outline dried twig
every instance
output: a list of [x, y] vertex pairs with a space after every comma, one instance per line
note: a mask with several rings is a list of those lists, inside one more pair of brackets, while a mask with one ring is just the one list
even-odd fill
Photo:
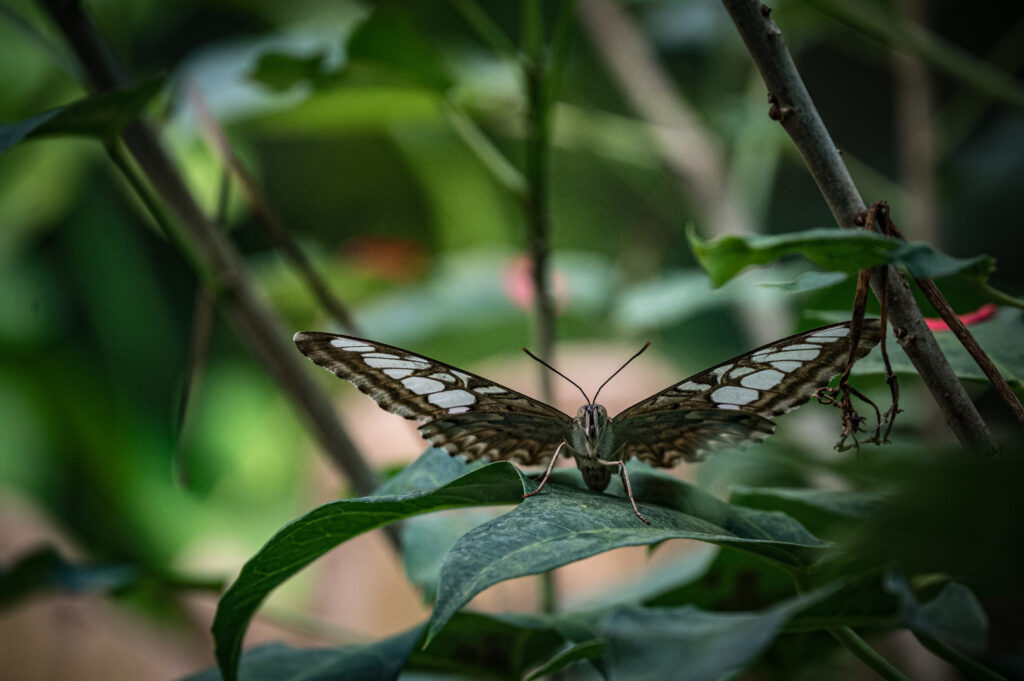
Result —
[[[956, 314], [932, 279], [915, 277], [914, 280], [931, 304], [975, 361], [1019, 422], [1024, 426], [1024, 407], [1005, 379], [962, 321]], [[870, 207], [867, 219], [869, 225], [875, 225], [882, 234], [905, 240], [903, 236], [890, 218], [888, 205], [883, 201], [878, 201]]]
[[[845, 228], [855, 228], [863, 224], [867, 208], [821, 119], [784, 43], [780, 29], [770, 18], [770, 10], [756, 0], [723, 0], [769, 91], [770, 115], [781, 123], [793, 140], [839, 225]], [[947, 422], [963, 445], [994, 453], [996, 445], [987, 426], [956, 376], [928, 328], [907, 284], [892, 266], [874, 269], [871, 279], [872, 288], [878, 297], [887, 296], [888, 311], [901, 345], [929, 389]]]

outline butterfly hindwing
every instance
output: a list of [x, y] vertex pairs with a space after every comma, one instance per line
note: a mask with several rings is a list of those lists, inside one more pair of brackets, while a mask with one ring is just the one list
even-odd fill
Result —
[[[613, 419], [617, 442], [623, 443], [625, 458], [634, 456], [654, 465], [668, 467], [676, 465], [680, 460], [698, 461], [721, 446], [742, 447], [762, 440], [775, 430], [771, 417], [790, 411], [808, 400], [833, 377], [843, 370], [850, 352], [850, 323], [841, 323], [818, 328], [774, 342], [694, 375], [626, 409]], [[857, 360], [867, 354], [880, 338], [881, 325], [878, 319], [865, 319], [854, 356]]]
[[438, 361], [391, 346], [359, 338], [319, 332], [299, 332], [294, 338], [296, 345], [311, 360], [354, 385], [375, 400], [382, 409], [423, 423], [419, 430], [429, 442], [454, 454], [464, 454], [469, 458], [511, 459], [529, 464], [542, 462], [569, 434], [573, 425], [569, 417], [556, 409], [489, 380]]

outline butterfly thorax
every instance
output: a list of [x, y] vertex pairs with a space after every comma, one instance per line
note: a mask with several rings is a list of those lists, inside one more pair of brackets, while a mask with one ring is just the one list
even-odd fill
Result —
[[600, 461], [615, 461], [614, 442], [612, 423], [604, 406], [597, 404], [587, 404], [580, 407], [574, 420], [571, 448], [583, 478], [589, 488], [599, 491], [606, 489], [615, 468]]

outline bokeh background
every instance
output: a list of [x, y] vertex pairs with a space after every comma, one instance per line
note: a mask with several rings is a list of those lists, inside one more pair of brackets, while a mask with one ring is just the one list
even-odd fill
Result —
[[[9, 679], [173, 679], [213, 664], [209, 628], [218, 588], [276, 529], [305, 511], [352, 491], [323, 455], [305, 422], [215, 302], [209, 342], [197, 358], [189, 352], [202, 289], [187, 259], [165, 239], [95, 139], [64, 137], [23, 142], [0, 157], [0, 563], [7, 571], [0, 616], [0, 663]], [[523, 168], [525, 103], [519, 63], [482, 40], [459, 8], [472, 3], [517, 43], [520, 7], [512, 2], [180, 2], [90, 0], [85, 6], [125, 69], [137, 80], [166, 73], [166, 86], [147, 109], [195, 195], [244, 254], [247, 271], [292, 330], [338, 330], [264, 229], [235, 179], [220, 210], [225, 163], [215, 138], [221, 134], [329, 288], [351, 311], [362, 334], [461, 366], [531, 394], [538, 394], [537, 368], [518, 348], [536, 343], [523, 205], [485, 152]], [[655, 346], [601, 395], [612, 413], [688, 374], [774, 338], [841, 317], [853, 298], [852, 281], [800, 295], [785, 289], [809, 265], [797, 259], [746, 274], [716, 291], [697, 267], [684, 236], [782, 232], [835, 224], [782, 128], [768, 119], [765, 89], [723, 8], [711, 0], [629, 2], [579, 1], [553, 114], [550, 195], [557, 328], [556, 365], [590, 391], [648, 338]], [[779, 0], [772, 13], [865, 199], [887, 199], [904, 234], [959, 256], [996, 255], [995, 284], [1015, 295], [1024, 290], [1024, 243], [1020, 197], [1024, 167], [1024, 124], [1019, 93], [992, 97], [947, 63], [977, 57], [986, 67], [1017, 75], [1024, 64], [1024, 11], [1014, 2], [865, 2], [848, 7], [825, 0]], [[428, 609], [380, 535], [370, 535], [343, 546], [276, 593], [255, 625], [250, 641], [346, 642], [388, 635], [421, 621]], [[38, 3], [14, 0], [0, 7], [0, 119], [16, 122], [85, 94], [66, 45]], [[817, 405], [789, 418], [761, 457], [728, 456], [683, 473], [720, 492], [736, 481], [799, 475], [780, 449], [830, 456], [839, 416]], [[352, 388], [310, 366], [364, 455], [382, 474], [414, 459], [424, 448], [412, 424], [382, 412]], [[655, 552], [624, 550], [561, 569], [555, 579], [568, 603], [639, 578], [668, 556], [702, 549], [681, 543]], [[953, 441], [918, 382], [904, 376], [904, 414], [896, 441], [943, 445]], [[491, 590], [477, 605], [505, 611], [537, 608], [537, 583], [524, 580]], [[997, 430], [1009, 426], [1005, 411], [981, 384], [969, 386]], [[969, 312], [985, 302], [953, 285], [944, 290], [959, 312]], [[572, 387], [557, 381], [555, 403], [572, 414], [580, 399]], [[927, 27], [926, 41], [891, 49], [916, 25]], [[879, 377], [867, 376], [863, 388], [884, 397]]]

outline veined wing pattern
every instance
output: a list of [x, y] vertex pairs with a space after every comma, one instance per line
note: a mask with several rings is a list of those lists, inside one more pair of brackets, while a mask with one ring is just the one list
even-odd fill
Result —
[[[774, 342], [696, 374], [626, 409], [613, 418], [617, 443], [623, 447], [623, 461], [634, 456], [655, 466], [672, 467], [682, 461], [699, 461], [720, 447], [742, 447], [762, 440], [775, 431], [771, 417], [785, 413], [808, 401], [818, 389], [843, 370], [850, 353], [850, 326], [849, 322], [817, 328]], [[854, 355], [857, 360], [867, 354], [879, 341], [882, 329], [879, 319], [865, 319]]]
[[569, 439], [574, 422], [563, 412], [492, 381], [432, 359], [395, 347], [359, 338], [319, 332], [299, 332], [294, 339], [301, 352], [314, 362], [353, 384], [376, 401], [384, 410], [424, 423], [418, 428], [425, 439], [453, 454], [463, 454], [470, 458], [507, 459], [530, 465], [544, 463], [560, 443]]

